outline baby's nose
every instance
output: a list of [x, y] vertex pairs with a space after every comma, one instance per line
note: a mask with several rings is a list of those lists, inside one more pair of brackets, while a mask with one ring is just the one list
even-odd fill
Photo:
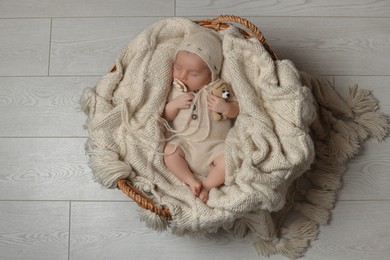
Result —
[[181, 71], [179, 77], [180, 75], [180, 79], [182, 80], [186, 80], [187, 76], [187, 72], [185, 71]]

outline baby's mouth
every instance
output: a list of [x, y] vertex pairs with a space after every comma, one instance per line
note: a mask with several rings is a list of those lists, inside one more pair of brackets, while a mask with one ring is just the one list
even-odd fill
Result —
[[187, 92], [187, 88], [185, 84], [179, 80], [175, 78], [173, 81], [173, 85], [179, 90], [182, 92]]

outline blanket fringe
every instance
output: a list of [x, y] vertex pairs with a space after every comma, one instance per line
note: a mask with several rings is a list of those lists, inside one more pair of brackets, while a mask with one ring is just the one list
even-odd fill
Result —
[[92, 115], [94, 112], [94, 110], [93, 110], [96, 103], [96, 94], [93, 88], [87, 88], [85, 89], [84, 89], [80, 99], [81, 110], [87, 115], [91, 113]]
[[148, 228], [161, 232], [166, 231], [169, 226], [169, 224], [165, 218], [158, 215], [148, 210], [147, 210], [140, 208], [139, 211], [139, 216], [141, 221], [145, 223]]
[[248, 233], [249, 229], [248, 225], [242, 220], [241, 219], [237, 219], [234, 223], [232, 229], [235, 234], [240, 237], [244, 237]]
[[359, 124], [364, 127], [370, 135], [374, 137], [379, 141], [383, 141], [387, 135], [389, 131], [389, 122], [388, 117], [386, 114], [378, 112], [368, 112], [362, 115], [361, 115], [355, 119], [355, 122]]
[[310, 189], [306, 190], [301, 190], [301, 195], [305, 196], [306, 200], [314, 205], [323, 207], [327, 209], [332, 209], [334, 205], [336, 198], [336, 196], [334, 192], [318, 189]]
[[[277, 253], [276, 250], [275, 244], [271, 241], [266, 240], [259, 238], [252, 240], [252, 243], [258, 254], [259, 255], [265, 256], [269, 257], [269, 256]], [[278, 239], [277, 241], [279, 241]]]
[[88, 150], [90, 157], [89, 162], [89, 166], [93, 171], [95, 180], [104, 186], [110, 188], [115, 188], [118, 180], [128, 178], [134, 178], [135, 174], [132, 169], [130, 165], [119, 159], [119, 155], [115, 152], [104, 149], [98, 148], [95, 148]]
[[324, 190], [337, 190], [342, 187], [341, 178], [341, 174], [343, 173], [333, 172], [325, 172], [319, 169], [317, 169], [312, 172], [307, 172], [306, 175], [309, 179], [312, 184], [317, 187]]
[[349, 105], [354, 113], [358, 115], [365, 113], [369, 111], [376, 111], [378, 108], [379, 101], [371, 94], [369, 90], [362, 89], [358, 89], [358, 85], [354, 84], [349, 90], [349, 95], [346, 101]]
[[305, 252], [311, 241], [316, 239], [318, 235], [318, 225], [314, 223], [314, 222], [304, 218], [302, 218], [297, 220], [292, 223], [286, 228], [282, 228], [280, 232], [280, 238], [276, 238], [272, 240], [265, 240], [258, 237], [254, 238], [252, 242], [258, 254], [265, 256], [269, 256], [273, 254], [280, 254], [285, 256], [291, 259], [295, 259], [303, 256], [304, 251]]
[[327, 209], [323, 207], [314, 205], [306, 202], [296, 202], [294, 205], [294, 210], [298, 211], [299, 212], [306, 217], [312, 220], [316, 223], [323, 225], [327, 224], [330, 216], [330, 211]]
[[389, 132], [389, 120], [388, 115], [381, 112], [377, 112], [379, 101], [372, 95], [370, 91], [363, 89], [358, 89], [357, 83], [349, 89], [349, 97], [347, 98], [347, 102], [356, 116], [354, 120], [356, 124], [352, 125], [361, 132], [360, 136], [367, 137], [366, 131], [370, 135], [374, 137], [379, 141], [383, 141]]
[[333, 161], [340, 162], [344, 162], [353, 157], [358, 151], [360, 146], [359, 145], [357, 140], [353, 140], [351, 135], [347, 132], [341, 133], [337, 133], [335, 132], [330, 134], [329, 139], [329, 152], [330, 157]]

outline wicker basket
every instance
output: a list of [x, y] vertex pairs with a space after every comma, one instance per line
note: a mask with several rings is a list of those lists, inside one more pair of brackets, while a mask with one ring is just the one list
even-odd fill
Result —
[[[240, 24], [246, 27], [251, 32], [241, 29], [239, 29], [242, 35], [243, 35], [247, 38], [256, 37], [263, 45], [270, 54], [275, 61], [277, 58], [275, 54], [267, 44], [263, 35], [260, 31], [254, 24], [243, 18], [237, 16], [227, 15], [223, 15], [211, 20], [207, 20], [193, 21], [196, 23], [206, 28], [209, 28], [217, 31], [226, 29], [230, 26], [228, 22], [232, 22]], [[124, 193], [134, 201], [141, 207], [145, 209], [149, 210], [159, 216], [164, 218], [168, 221], [172, 220], [172, 217], [170, 213], [168, 208], [163, 206], [161, 207], [156, 205], [154, 201], [143, 194], [140, 190], [133, 186], [130, 180], [126, 179], [122, 179], [117, 182], [117, 187]], [[116, 66], [113, 66], [109, 72], [113, 72], [116, 70]]]

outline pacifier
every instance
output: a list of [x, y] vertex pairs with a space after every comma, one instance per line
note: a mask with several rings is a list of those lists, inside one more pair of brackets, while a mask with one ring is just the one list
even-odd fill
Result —
[[187, 88], [184, 83], [177, 79], [175, 79], [173, 80], [173, 84], [179, 91], [183, 92], [187, 92]]

